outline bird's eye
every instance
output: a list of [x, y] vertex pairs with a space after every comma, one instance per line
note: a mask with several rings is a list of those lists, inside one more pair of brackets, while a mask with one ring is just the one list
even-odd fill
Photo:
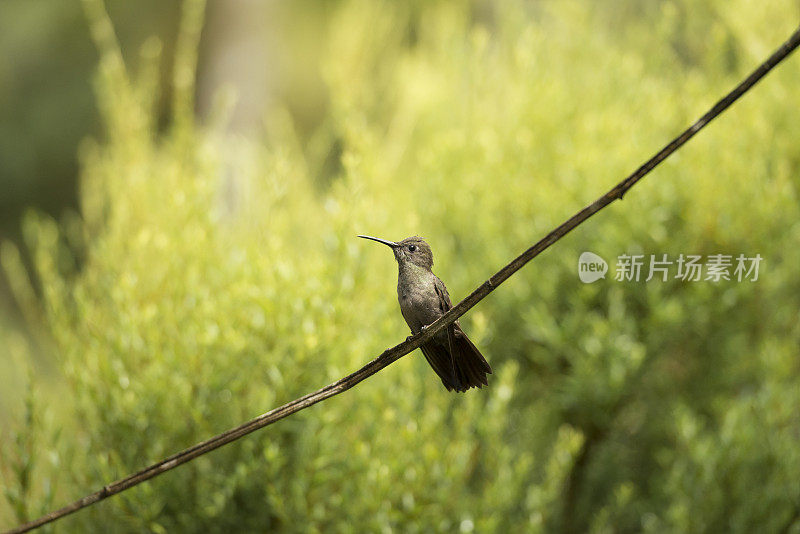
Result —
[[413, 244], [408, 246], [408, 250], [411, 252], [413, 252], [415, 251], [417, 247]]

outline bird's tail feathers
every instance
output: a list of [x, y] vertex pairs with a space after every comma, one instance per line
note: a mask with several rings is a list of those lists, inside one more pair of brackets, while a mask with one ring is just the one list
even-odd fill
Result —
[[[425, 344], [421, 348], [425, 358], [440, 378], [448, 391], [454, 390], [462, 393], [473, 387], [480, 388], [488, 384], [487, 375], [492, 373], [492, 369], [480, 352], [464, 333], [458, 328], [454, 328], [453, 332], [449, 335], [447, 345], [433, 341]], [[450, 345], [452, 345], [452, 355], [451, 357]]]
[[456, 328], [454, 333], [453, 340], [454, 365], [457, 380], [462, 387], [456, 391], [465, 391], [472, 387], [480, 388], [485, 385], [488, 385], [487, 375], [492, 373], [491, 367], [478, 349], [460, 329]]

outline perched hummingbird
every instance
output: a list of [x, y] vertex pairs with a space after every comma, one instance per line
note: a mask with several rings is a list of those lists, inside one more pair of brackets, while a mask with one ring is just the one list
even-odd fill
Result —
[[[433, 260], [431, 248], [422, 238], [415, 236], [395, 242], [364, 235], [358, 237], [377, 241], [392, 248], [399, 267], [397, 292], [401, 311], [413, 334], [418, 333], [453, 307], [444, 283], [431, 271]], [[481, 387], [488, 384], [486, 375], [492, 373], [491, 368], [480, 352], [461, 329], [460, 322], [456, 321], [440, 331], [430, 341], [420, 346], [425, 358], [440, 378], [447, 390], [462, 392], [472, 387]]]

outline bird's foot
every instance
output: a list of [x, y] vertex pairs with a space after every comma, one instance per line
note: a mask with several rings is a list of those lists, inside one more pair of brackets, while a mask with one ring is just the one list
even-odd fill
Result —
[[425, 325], [421, 327], [420, 332], [407, 336], [406, 341], [409, 341], [414, 337], [419, 334], [421, 334], [425, 332], [429, 326], [430, 325]]

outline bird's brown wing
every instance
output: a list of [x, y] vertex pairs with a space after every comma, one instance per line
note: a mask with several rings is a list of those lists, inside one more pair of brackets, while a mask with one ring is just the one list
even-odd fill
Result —
[[[455, 356], [455, 323], [451, 323], [447, 328], [448, 348], [451, 370], [457, 386], [461, 385], [456, 369]], [[434, 275], [434, 285], [439, 301], [439, 308], [443, 315], [453, 307], [446, 287], [440, 279]]]
[[[486, 375], [492, 373], [491, 367], [480, 352], [461, 329], [455, 321], [447, 327], [448, 339], [447, 344], [450, 368], [452, 372], [452, 388], [458, 391], [465, 391], [471, 387], [481, 387], [488, 384]], [[435, 277], [434, 284], [439, 300], [441, 313], [445, 313], [453, 307], [446, 287], [442, 281]], [[443, 355], [441, 351], [437, 351], [439, 355], [439, 367], [442, 363]], [[441, 372], [437, 371], [443, 381], [448, 386]]]
[[440, 303], [440, 309], [445, 312], [452, 308], [450, 297], [446, 287], [440, 279], [434, 275], [434, 284], [436, 292], [439, 297]]

